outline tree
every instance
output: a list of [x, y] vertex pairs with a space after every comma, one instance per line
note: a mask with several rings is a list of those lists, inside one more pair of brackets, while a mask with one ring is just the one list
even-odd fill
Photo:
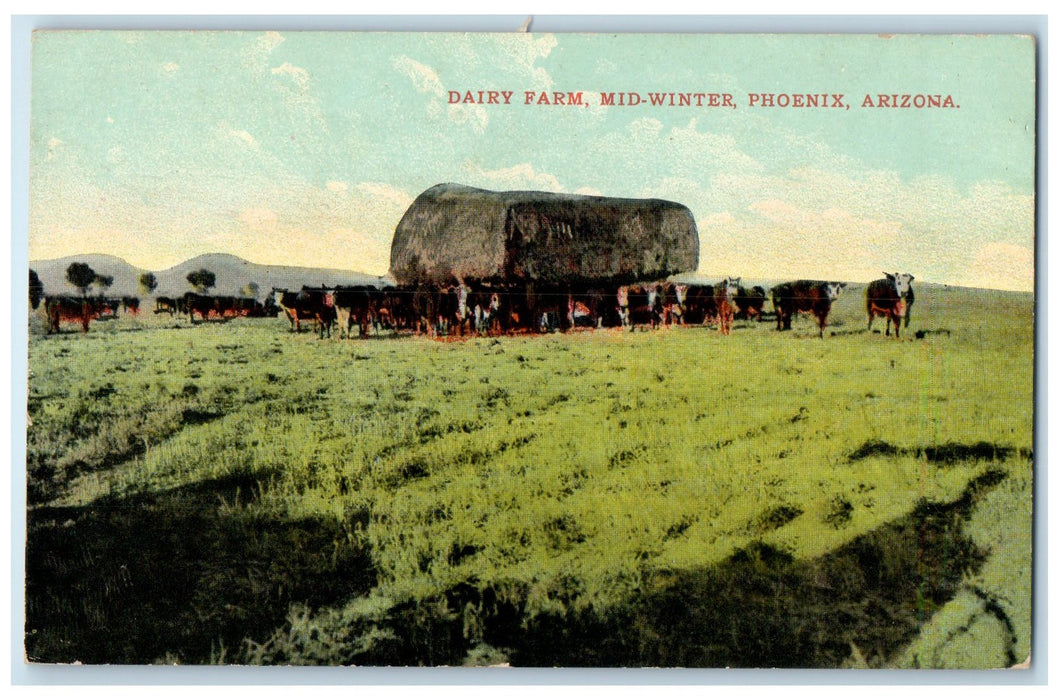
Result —
[[29, 302], [31, 309], [36, 310], [38, 307], [44, 295], [44, 289], [43, 285], [38, 275], [33, 269], [29, 269]]
[[205, 293], [211, 288], [215, 286], [216, 280], [216, 275], [211, 271], [204, 269], [199, 269], [188, 274], [186, 278], [190, 285], [200, 293]]
[[114, 277], [110, 275], [102, 275], [96, 274], [93, 283], [99, 287], [101, 294], [111, 287], [114, 281]]
[[251, 282], [241, 287], [240, 292], [241, 296], [257, 300], [260, 292], [260, 286], [255, 282]]
[[144, 295], [151, 295], [158, 286], [158, 281], [155, 275], [149, 271], [140, 275], [139, 280], [139, 288]]
[[88, 264], [81, 262], [70, 263], [66, 271], [66, 278], [69, 284], [78, 289], [82, 296], [85, 296], [89, 287], [94, 283], [97, 277], [96, 273]]

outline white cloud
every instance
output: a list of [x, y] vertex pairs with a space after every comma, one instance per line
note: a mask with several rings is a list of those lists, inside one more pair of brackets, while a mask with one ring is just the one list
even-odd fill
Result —
[[467, 162], [464, 167], [470, 177], [488, 189], [511, 190], [540, 190], [556, 192], [561, 192], [565, 190], [555, 176], [547, 173], [538, 173], [530, 163], [521, 163], [510, 167], [491, 170], [484, 170], [479, 164]]
[[53, 137], [48, 140], [47, 145], [46, 160], [52, 160], [57, 157], [60, 150], [65, 146], [66, 143], [56, 137]]
[[444, 93], [444, 88], [436, 71], [431, 67], [414, 60], [406, 56], [399, 56], [393, 60], [393, 65], [399, 72], [412, 80], [413, 85], [417, 91], [442, 97]]
[[308, 72], [304, 69], [293, 65], [288, 62], [284, 62], [281, 66], [271, 69], [270, 74], [289, 78], [300, 91], [304, 91], [308, 89], [310, 80]]
[[393, 60], [393, 65], [398, 72], [411, 79], [413, 85], [417, 91], [432, 96], [426, 107], [428, 117], [437, 118], [444, 114], [454, 123], [460, 125], [469, 125], [475, 133], [483, 133], [489, 121], [488, 112], [479, 104], [447, 104], [447, 91], [435, 69], [406, 56], [399, 56]]
[[244, 130], [240, 130], [230, 129], [228, 134], [252, 149], [258, 149], [258, 144], [255, 138], [250, 134]]
[[451, 120], [456, 124], [469, 124], [476, 133], [484, 133], [485, 129], [488, 124], [489, 120], [488, 114], [484, 107], [477, 105], [453, 105], [449, 104], [447, 108], [447, 112]]
[[357, 185], [357, 190], [370, 197], [383, 199], [398, 207], [407, 208], [411, 203], [413, 198], [405, 191], [394, 187], [386, 183], [362, 182]]
[[349, 187], [348, 183], [341, 181], [328, 181], [325, 185], [326, 189], [332, 192], [344, 192], [348, 191]]
[[170, 61], [166, 63], [161, 67], [163, 71], [168, 74], [173, 74], [180, 70], [180, 65], [175, 62]]
[[548, 57], [559, 41], [551, 34], [518, 33], [513, 32], [495, 35], [499, 51], [499, 61], [501, 68], [514, 71], [521, 77], [529, 77], [529, 88], [537, 90], [550, 90], [553, 86], [554, 82], [547, 70], [535, 64], [539, 59]]

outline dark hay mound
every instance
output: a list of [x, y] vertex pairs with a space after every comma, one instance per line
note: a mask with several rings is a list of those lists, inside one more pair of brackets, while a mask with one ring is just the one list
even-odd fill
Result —
[[455, 184], [439, 184], [427, 190], [414, 201], [396, 228], [391, 250], [390, 272], [398, 284], [450, 284], [454, 282], [565, 284], [606, 280], [623, 283], [664, 278], [676, 273], [694, 270], [698, 265], [698, 236], [692, 212], [682, 204], [656, 199], [631, 199], [525, 191], [496, 192]]

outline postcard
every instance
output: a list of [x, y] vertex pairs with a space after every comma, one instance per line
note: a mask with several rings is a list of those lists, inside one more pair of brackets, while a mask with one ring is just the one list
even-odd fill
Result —
[[29, 664], [772, 669], [984, 669], [1026, 667], [1032, 655], [1037, 44], [1031, 35], [627, 34], [121, 30], [34, 32], [31, 63], [24, 657]]

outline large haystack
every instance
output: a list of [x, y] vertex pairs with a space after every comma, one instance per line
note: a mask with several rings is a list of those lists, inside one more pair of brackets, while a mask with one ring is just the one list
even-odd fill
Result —
[[399, 284], [449, 284], [455, 281], [552, 285], [602, 281], [622, 282], [659, 279], [698, 268], [698, 236], [692, 213], [682, 204], [656, 199], [630, 199], [524, 191], [496, 192], [455, 184], [439, 184], [427, 190], [414, 201], [397, 226], [391, 248], [390, 273]]

